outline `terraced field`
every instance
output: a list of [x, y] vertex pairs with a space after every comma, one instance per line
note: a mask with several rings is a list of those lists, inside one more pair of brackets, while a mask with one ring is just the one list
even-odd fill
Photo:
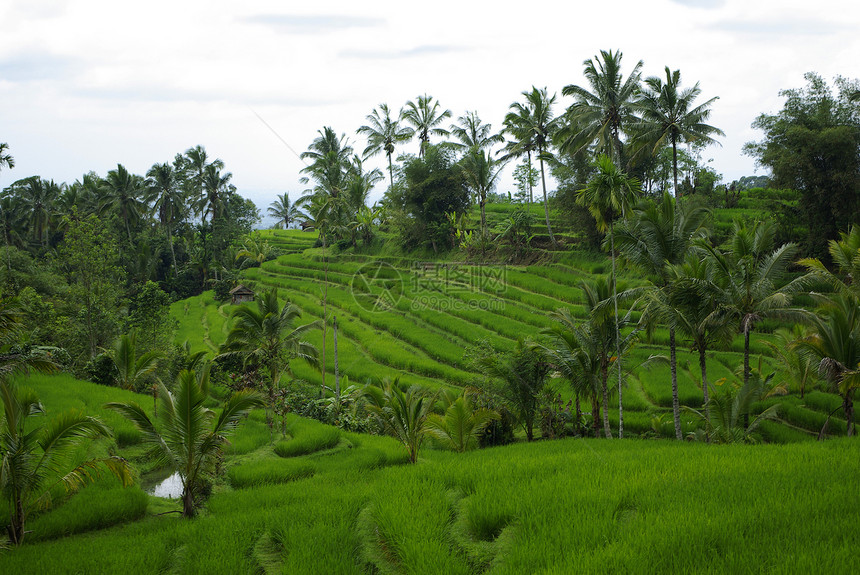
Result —
[[[484, 376], [470, 368], [463, 352], [485, 340], [498, 350], [511, 350], [519, 338], [540, 338], [540, 331], [551, 324], [548, 313], [564, 306], [576, 317], [585, 317], [579, 282], [594, 279], [608, 270], [608, 260], [592, 253], [569, 251], [532, 266], [474, 265], [452, 261], [426, 261], [393, 256], [346, 253], [325, 257], [313, 233], [288, 230], [264, 232], [284, 255], [244, 272], [244, 280], [258, 290], [277, 288], [282, 299], [289, 299], [303, 310], [302, 323], [323, 318], [323, 297], [327, 292], [328, 317], [337, 319], [339, 328], [338, 349], [340, 371], [355, 383], [398, 377], [402, 382], [430, 387], [470, 385]], [[641, 367], [651, 356], [667, 354], [668, 332], [658, 329], [649, 340], [638, 343], [626, 361], [625, 430], [637, 434], [670, 434], [671, 389], [668, 364], [651, 361], [648, 368]], [[217, 305], [209, 293], [174, 304], [173, 312], [180, 321], [179, 341], [190, 340], [193, 349], [215, 351], [226, 335], [230, 305]], [[832, 402], [800, 402], [793, 398], [781, 412], [782, 422], [764, 426], [765, 437], [780, 442], [814, 437], [827, 414], [836, 406]], [[702, 395], [698, 372], [698, 357], [681, 341], [678, 348], [679, 390], [682, 405], [701, 407]], [[726, 348], [708, 353], [709, 380], [718, 386], [737, 379], [735, 373], [742, 360], [743, 340], [739, 334]], [[752, 338], [753, 363], [761, 362], [764, 373], [774, 370], [765, 344], [772, 336], [754, 331]], [[294, 376], [319, 385], [321, 374], [303, 363], [293, 362]], [[333, 333], [328, 329], [326, 371], [334, 373]], [[643, 284], [643, 280], [623, 271], [619, 280], [630, 287]], [[554, 385], [566, 400], [571, 395], [567, 385], [559, 380]], [[313, 331], [308, 339], [321, 349], [322, 331]], [[836, 419], [830, 430], [835, 433], [845, 422]], [[617, 410], [610, 410], [611, 421], [617, 422]], [[685, 429], [694, 423], [686, 417]]]

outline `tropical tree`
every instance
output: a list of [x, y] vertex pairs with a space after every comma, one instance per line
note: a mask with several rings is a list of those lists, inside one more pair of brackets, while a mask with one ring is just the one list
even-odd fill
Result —
[[144, 185], [143, 180], [140, 176], [129, 173], [124, 166], [118, 164], [116, 170], [110, 170], [104, 180], [102, 197], [99, 209], [100, 213], [116, 213], [126, 229], [129, 242], [133, 241], [131, 229], [133, 225], [137, 225], [146, 210], [146, 203], [144, 199]]
[[475, 407], [469, 398], [469, 394], [465, 391], [447, 404], [443, 415], [431, 414], [426, 418], [425, 431], [442, 445], [457, 452], [464, 452], [478, 447], [480, 437], [484, 430], [492, 421], [500, 419], [500, 414], [488, 409]]
[[497, 160], [488, 152], [482, 150], [478, 147], [471, 147], [466, 153], [458, 165], [462, 171], [466, 183], [472, 190], [477, 198], [481, 214], [481, 228], [482, 238], [487, 239], [487, 230], [485, 206], [488, 194], [496, 187], [498, 178], [505, 166], [506, 162]]
[[170, 248], [174, 271], [174, 275], [178, 275], [178, 270], [172, 232], [174, 223], [182, 220], [185, 209], [185, 195], [181, 187], [177, 173], [171, 164], [167, 163], [153, 165], [147, 173], [145, 183], [147, 194], [147, 201], [152, 203], [154, 211], [159, 222], [165, 230]]
[[4, 167], [4, 165], [6, 169], [11, 169], [15, 167], [15, 161], [13, 156], [8, 153], [9, 148], [8, 143], [0, 143], [0, 168]]
[[267, 210], [268, 214], [276, 219], [276, 225], [283, 224], [284, 229], [288, 229], [291, 224], [300, 216], [300, 212], [298, 208], [295, 204], [291, 204], [288, 193], [276, 196], [276, 200], [271, 203]]
[[116, 456], [84, 461], [71, 470], [67, 468], [69, 454], [86, 441], [100, 436], [109, 437], [112, 433], [98, 418], [87, 416], [79, 411], [70, 411], [57, 415], [41, 426], [34, 426], [29, 418], [47, 413], [32, 389], [19, 389], [13, 381], [3, 377], [0, 381], [0, 398], [3, 404], [3, 412], [0, 423], [0, 489], [9, 505], [10, 515], [7, 533], [13, 544], [20, 545], [25, 537], [25, 522], [33, 510], [51, 506], [51, 487], [61, 483], [69, 493], [96, 479], [104, 467], [118, 477], [125, 487], [134, 483], [126, 460]]
[[477, 113], [473, 111], [467, 111], [465, 115], [458, 117], [457, 122], [451, 126], [450, 134], [455, 140], [448, 143], [448, 145], [456, 150], [466, 153], [474, 149], [482, 150], [490, 148], [495, 144], [504, 142], [504, 138], [502, 134], [493, 134], [492, 129], [492, 125], [483, 123]]
[[206, 214], [203, 210], [206, 206], [204, 181], [207, 169], [210, 165], [217, 172], [224, 168], [224, 162], [217, 158], [211, 161], [204, 147], [199, 145], [187, 150], [184, 155], [178, 154], [175, 159], [174, 165], [178, 173], [182, 174], [188, 196], [190, 197], [197, 213], [202, 214], [202, 220], [204, 224]]
[[757, 322], [766, 317], [793, 317], [802, 319], [807, 315], [804, 311], [790, 307], [793, 295], [801, 291], [808, 285], [809, 277], [798, 277], [785, 284], [789, 266], [794, 262], [797, 246], [791, 243], [777, 247], [775, 241], [776, 228], [772, 222], [756, 222], [750, 226], [736, 220], [728, 253], [723, 253], [706, 242], [698, 242], [698, 246], [704, 250], [714, 264], [715, 284], [720, 291], [719, 304], [712, 313], [714, 321], [738, 321], [744, 337], [744, 385], [748, 382], [750, 374], [749, 357], [750, 335]]
[[412, 130], [401, 125], [403, 118], [404, 112], [401, 108], [397, 119], [391, 117], [391, 112], [387, 104], [383, 103], [369, 115], [366, 118], [368, 124], [361, 126], [356, 133], [367, 136], [368, 144], [363, 153], [363, 157], [366, 159], [382, 152], [386, 154], [388, 161], [390, 184], [393, 188], [393, 166], [392, 159], [397, 143], [409, 141], [413, 134]]
[[[589, 209], [596, 221], [600, 231], [609, 231], [611, 262], [612, 260], [611, 275], [612, 296], [615, 312], [616, 336], [616, 346], [621, 346], [621, 340], [619, 327], [617, 287], [616, 282], [616, 267], [614, 221], [617, 217], [625, 215], [629, 205], [641, 192], [638, 180], [627, 176], [607, 155], [601, 153], [595, 164], [596, 172], [585, 188], [577, 192], [577, 203]], [[620, 347], [617, 347], [618, 369], [619, 411], [620, 415], [619, 428], [619, 436], [623, 438], [622, 373]]]
[[574, 97], [574, 102], [566, 111], [567, 124], [558, 132], [557, 144], [562, 152], [576, 155], [595, 145], [599, 153], [609, 155], [620, 168], [624, 162], [622, 135], [636, 123], [636, 105], [643, 63], [639, 61], [625, 80], [621, 71], [622, 52], [602, 51], [598, 56], [584, 61], [584, 76], [589, 84], [588, 88], [570, 84], [562, 88], [562, 95]]
[[9, 193], [20, 197], [29, 222], [30, 229], [33, 235], [33, 241], [47, 246], [48, 233], [52, 219], [55, 214], [54, 205], [61, 191], [61, 187], [52, 181], [42, 180], [37, 175], [14, 182], [8, 190]]
[[842, 407], [847, 423], [847, 436], [854, 435], [854, 407], [853, 396], [855, 391], [860, 388], [860, 307], [855, 299], [840, 294], [824, 302], [818, 313], [812, 317], [813, 334], [797, 343], [797, 349], [818, 361], [819, 372], [822, 376], [842, 398]]
[[657, 312], [669, 325], [670, 366], [676, 439], [682, 439], [677, 381], [676, 344], [675, 338], [676, 320], [674, 313], [658, 313], [674, 311], [675, 307], [658, 305], [667, 301], [673, 282], [671, 266], [681, 264], [689, 253], [694, 239], [704, 235], [707, 210], [676, 203], [667, 193], [658, 204], [652, 202], [636, 207], [632, 212], [631, 217], [620, 225], [615, 238], [619, 251], [625, 255], [628, 261], [644, 272], [650, 279], [655, 289], [663, 292], [650, 298], [650, 311]]
[[637, 136], [647, 147], [653, 156], [662, 147], [668, 143], [672, 146], [673, 188], [676, 198], [679, 194], [678, 181], [678, 158], [677, 145], [684, 142], [702, 145], [716, 143], [712, 135], [725, 136], [721, 130], [705, 123], [709, 118], [711, 112], [710, 107], [719, 97], [714, 97], [695, 107], [694, 102], [701, 93], [698, 83], [687, 89], [680, 89], [681, 78], [679, 70], [672, 71], [666, 66], [665, 71], [665, 84], [660, 77], [650, 77], [645, 80], [645, 88], [641, 93], [638, 104], [641, 110], [641, 120], [636, 130]]
[[266, 387], [269, 400], [273, 404], [276, 390], [280, 388], [280, 381], [283, 373], [292, 374], [289, 362], [293, 359], [301, 359], [315, 367], [319, 367], [316, 347], [303, 339], [309, 330], [322, 327], [319, 321], [298, 326], [294, 326], [302, 311], [288, 300], [283, 306], [279, 304], [277, 290], [273, 289], [258, 295], [255, 301], [256, 305], [240, 306], [233, 310], [231, 316], [233, 323], [224, 343], [221, 347], [219, 357], [241, 359], [246, 366], [266, 367], [269, 374]]
[[520, 339], [512, 353], [502, 356], [491, 350], [485, 350], [475, 358], [475, 364], [490, 378], [489, 383], [490, 390], [500, 397], [521, 424], [529, 441], [534, 440], [534, 425], [537, 415], [539, 394], [546, 383], [549, 372], [549, 366], [542, 355], [531, 345]]
[[153, 374], [158, 367], [159, 361], [163, 355], [160, 351], [152, 350], [137, 356], [137, 336], [133, 330], [131, 333], [120, 336], [112, 349], [111, 358], [117, 370], [117, 385], [123, 389], [138, 390], [145, 378]]
[[[578, 322], [572, 317], [569, 309], [561, 308], [549, 314], [555, 323], [541, 332], [549, 341], [544, 344], [539, 344], [539, 348], [555, 371], [568, 381], [574, 393], [577, 417], [581, 412], [580, 401], [583, 397], [591, 403], [592, 426], [594, 437], [599, 437], [601, 415], [601, 391], [607, 396], [606, 376], [611, 358], [605, 351], [606, 340], [603, 322], [597, 317], [591, 316], [588, 321]], [[605, 419], [605, 427], [608, 431], [608, 419]], [[611, 437], [611, 432], [607, 432], [606, 437]]]
[[408, 451], [410, 463], [416, 463], [419, 451], [426, 436], [425, 422], [432, 411], [435, 401], [435, 397], [419, 386], [412, 386], [405, 391], [401, 390], [397, 379], [384, 382], [383, 387], [367, 386], [365, 390], [365, 397], [368, 402], [368, 409], [377, 419], [386, 432], [401, 442]]
[[685, 409], [705, 423], [705, 429], [691, 434], [693, 439], [702, 439], [714, 443], [755, 443], [754, 433], [763, 421], [775, 418], [780, 404], [771, 405], [750, 420], [753, 405], [767, 396], [769, 382], [773, 375], [772, 373], [763, 381], [757, 376], [749, 380], [740, 387], [727, 387], [723, 393], [713, 393], [706, 404], [707, 412], [703, 413], [685, 406]]
[[765, 345], [770, 349], [777, 364], [778, 371], [787, 383], [799, 390], [800, 398], [803, 399], [808, 386], [816, 382], [818, 362], [814, 361], [810, 354], [800, 353], [797, 344], [811, 335], [809, 326], [801, 324], [794, 324], [790, 329], [780, 328], [774, 331], [775, 342], [765, 341]]
[[179, 373], [175, 396], [164, 384], [159, 384], [159, 397], [161, 405], [159, 412], [160, 431], [138, 403], [107, 403], [105, 407], [121, 414], [132, 422], [143, 435], [143, 440], [151, 446], [150, 461], [170, 468], [181, 477], [182, 489], [183, 517], [193, 517], [202, 498], [206, 481], [214, 474], [228, 435], [235, 430], [250, 410], [265, 405], [264, 399], [254, 392], [246, 390], [235, 393], [227, 401], [219, 414], [205, 407], [204, 403], [208, 398], [208, 367], [200, 374], [194, 371], [185, 370]]
[[235, 192], [235, 186], [231, 183], [232, 173], [222, 173], [220, 168], [213, 163], [206, 166], [203, 173], [202, 186], [203, 195], [199, 198], [198, 211], [202, 214], [204, 225], [208, 214], [212, 223], [222, 217], [225, 211], [229, 196]]
[[836, 271], [830, 271], [820, 260], [813, 258], [801, 259], [800, 263], [816, 278], [825, 282], [837, 293], [860, 300], [860, 249], [860, 226], [855, 225], [847, 232], [840, 232], [840, 240], [829, 240], [828, 249]]
[[552, 157], [549, 148], [552, 142], [553, 135], [557, 127], [557, 122], [553, 117], [552, 107], [556, 99], [555, 93], [550, 98], [546, 88], [538, 89], [533, 86], [532, 90], [523, 92], [525, 103], [516, 102], [511, 105], [504, 121], [504, 131], [513, 138], [506, 147], [506, 153], [505, 158], [518, 157], [525, 153], [529, 160], [529, 168], [531, 168], [531, 151], [536, 152], [540, 165], [541, 179], [544, 199], [545, 217], [548, 234], [554, 246], [558, 246], [551, 228], [549, 218], [544, 162]]
[[449, 130], [439, 127], [445, 119], [450, 118], [452, 114], [450, 110], [440, 110], [440, 104], [430, 96], [426, 94], [417, 98], [417, 102], [408, 101], [402, 114], [402, 119], [411, 126], [409, 133], [409, 138], [417, 135], [420, 143], [419, 150], [419, 158], [423, 158], [431, 136], [449, 136]]

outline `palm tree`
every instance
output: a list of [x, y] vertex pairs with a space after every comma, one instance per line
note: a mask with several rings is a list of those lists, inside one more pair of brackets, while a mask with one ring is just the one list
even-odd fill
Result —
[[99, 209], [101, 213], [112, 212], [116, 213], [122, 221], [127, 232], [129, 242], [133, 241], [131, 226], [139, 221], [142, 215], [146, 210], [146, 203], [143, 197], [144, 187], [143, 180], [140, 176], [130, 173], [119, 163], [116, 170], [109, 171], [104, 181], [103, 194]]
[[154, 373], [158, 367], [158, 363], [163, 354], [158, 351], [150, 351], [137, 356], [136, 333], [132, 331], [131, 333], [120, 336], [116, 342], [112, 351], [112, 360], [117, 370], [117, 383], [119, 387], [129, 390], [136, 390], [146, 377]]
[[21, 198], [29, 219], [34, 241], [47, 246], [48, 231], [50, 227], [51, 219], [54, 215], [54, 204], [62, 189], [52, 181], [42, 180], [37, 175], [14, 182], [9, 188], [10, 192], [17, 195]]
[[545, 176], [544, 161], [552, 157], [549, 151], [553, 135], [557, 127], [557, 122], [553, 118], [552, 106], [555, 102], [556, 96], [549, 97], [546, 89], [537, 89], [534, 85], [531, 91], [524, 91], [525, 103], [515, 102], [509, 107], [512, 111], [507, 114], [504, 121], [505, 131], [515, 139], [505, 147], [508, 151], [505, 158], [519, 156], [526, 152], [529, 159], [529, 169], [531, 165], [531, 152], [535, 151], [540, 164], [541, 179], [544, 199], [545, 215], [546, 224], [549, 236], [554, 246], [558, 245], [555, 239], [550, 225]]
[[392, 157], [397, 144], [411, 139], [413, 132], [409, 128], [401, 126], [404, 113], [401, 108], [397, 119], [393, 119], [388, 105], [383, 103], [369, 115], [365, 118], [369, 123], [360, 127], [356, 132], [367, 136], [368, 144], [363, 153], [364, 160], [384, 151], [388, 160], [390, 180], [390, 184], [393, 188], [393, 170]]
[[202, 215], [202, 220], [205, 225], [206, 212], [202, 209], [206, 207], [204, 179], [208, 167], [213, 166], [216, 172], [224, 168], [224, 164], [222, 160], [216, 158], [210, 162], [207, 152], [203, 146], [199, 145], [189, 149], [182, 155], [177, 155], [174, 162], [175, 168], [185, 181], [186, 193], [191, 199], [192, 203]]
[[241, 422], [251, 409], [262, 407], [266, 404], [259, 395], [249, 390], [237, 392], [229, 398], [216, 418], [216, 412], [205, 407], [204, 403], [208, 398], [208, 367], [200, 376], [194, 371], [184, 370], [178, 374], [176, 396], [164, 384], [159, 384], [160, 414], [160, 432], [138, 403], [107, 403], [105, 407], [121, 414], [132, 422], [142, 433], [145, 442], [151, 445], [150, 461], [171, 467], [180, 477], [182, 486], [183, 517], [194, 517], [208, 476], [214, 473], [227, 437]]
[[573, 96], [575, 101], [566, 111], [567, 125], [558, 132], [558, 144], [561, 151], [577, 155], [595, 143], [598, 152], [611, 156], [619, 167], [623, 164], [623, 146], [621, 135], [636, 123], [636, 101], [641, 76], [642, 60], [636, 64], [628, 77], [624, 80], [621, 70], [622, 52], [601, 51], [600, 55], [584, 61], [584, 74], [591, 90], [575, 85], [567, 85], [561, 90], [564, 96]]
[[440, 104], [430, 96], [426, 94], [417, 98], [417, 102], [408, 101], [402, 115], [402, 119], [410, 125], [409, 138], [417, 134], [420, 143], [419, 152], [419, 158], [423, 158], [431, 135], [442, 136], [449, 136], [449, 131], [439, 127], [441, 123], [452, 115], [450, 110], [440, 111]]
[[435, 396], [431, 395], [424, 389], [417, 386], [412, 386], [404, 392], [400, 389], [397, 378], [393, 381], [386, 381], [381, 389], [372, 385], [365, 388], [365, 397], [368, 401], [368, 409], [374, 414], [385, 431], [401, 442], [408, 451], [410, 463], [416, 463], [418, 454], [426, 435], [425, 423], [433, 408], [435, 401]]
[[270, 403], [274, 402], [275, 391], [280, 388], [280, 382], [283, 372], [291, 374], [290, 361], [296, 358], [305, 360], [313, 366], [318, 367], [317, 348], [302, 338], [309, 330], [320, 327], [319, 321], [295, 327], [295, 322], [301, 315], [300, 309], [288, 301], [282, 307], [278, 300], [277, 290], [269, 290], [257, 296], [255, 306], [238, 306], [231, 314], [233, 323], [224, 343], [221, 347], [219, 357], [235, 357], [241, 359], [245, 365], [264, 367], [268, 370], [270, 378], [267, 387]]
[[[577, 203], [588, 208], [596, 220], [599, 230], [609, 232], [611, 259], [612, 263], [611, 281], [615, 312], [616, 334], [616, 345], [620, 346], [621, 341], [619, 329], [618, 307], [614, 226], [614, 219], [619, 216], [624, 216], [631, 201], [642, 192], [637, 179], [628, 177], [614, 164], [609, 156], [601, 154], [595, 164], [597, 171], [586, 187], [577, 193]], [[615, 352], [618, 359], [619, 416], [619, 437], [623, 437], [622, 374], [620, 347]]]
[[200, 199], [198, 205], [198, 211], [202, 214], [204, 225], [205, 223], [207, 214], [211, 215], [210, 221], [214, 223], [223, 216], [227, 199], [231, 194], [235, 192], [235, 186], [231, 184], [232, 172], [222, 173], [220, 168], [213, 163], [206, 166], [203, 174], [202, 183], [203, 194]]
[[[575, 396], [577, 421], [581, 415], [580, 400], [583, 396], [591, 402], [592, 425], [594, 436], [599, 438], [600, 420], [601, 392], [607, 394], [606, 380], [603, 376], [607, 373], [610, 358], [608, 353], [603, 353], [606, 338], [602, 337], [604, 324], [595, 316], [586, 321], [577, 323], [568, 309], [563, 308], [549, 314], [556, 323], [540, 332], [550, 340], [539, 347], [550, 365], [570, 383]], [[608, 430], [608, 418], [604, 425]], [[606, 437], [612, 437], [608, 431]]]
[[855, 299], [840, 294], [824, 302], [819, 314], [812, 316], [813, 334], [797, 343], [797, 349], [818, 361], [819, 372], [824, 378], [841, 397], [843, 410], [847, 424], [847, 436], [854, 435], [854, 408], [853, 395], [856, 389], [860, 389], [860, 307]]
[[515, 110], [506, 114], [502, 135], [508, 134], [511, 138], [505, 144], [500, 152], [503, 160], [508, 160], [521, 157], [525, 154], [527, 163], [528, 204], [533, 202], [533, 182], [530, 176], [533, 172], [532, 163], [532, 154], [535, 150], [534, 134], [530, 128], [530, 110], [526, 107], [515, 103], [509, 107]]
[[860, 226], [854, 224], [848, 232], [840, 232], [841, 240], [829, 240], [828, 249], [836, 269], [832, 272], [817, 259], [811, 258], [801, 259], [800, 263], [810, 272], [812, 276], [825, 282], [829, 285], [838, 293], [860, 300], [860, 247]]
[[[634, 265], [644, 272], [651, 280], [656, 290], [663, 292], [650, 300], [655, 304], [666, 301], [672, 282], [671, 266], [681, 264], [689, 253], [694, 238], [704, 235], [704, 226], [708, 213], [704, 208], [689, 208], [684, 204], [677, 204], [667, 193], [659, 204], [651, 203], [635, 208], [631, 217], [617, 229], [615, 240], [619, 250]], [[680, 407], [678, 395], [675, 331], [676, 322], [672, 321], [674, 314], [662, 314], [669, 324], [670, 366], [673, 401], [673, 413], [677, 440], [682, 438], [680, 419]], [[672, 307], [656, 306], [668, 312]]]
[[757, 376], [736, 389], [728, 388], [721, 394], [713, 394], [705, 405], [706, 409], [705, 413], [686, 407], [685, 409], [696, 416], [705, 423], [705, 430], [692, 434], [694, 439], [702, 439], [714, 443], [752, 443], [756, 440], [753, 434], [763, 421], [775, 418], [780, 404], [771, 405], [749, 421], [749, 416], [755, 403], [764, 399], [767, 394], [767, 385], [771, 378], [772, 373], [764, 382]]
[[300, 214], [298, 208], [295, 204], [291, 204], [288, 193], [282, 195], [276, 196], [276, 200], [271, 203], [267, 210], [269, 215], [276, 218], [276, 225], [283, 223], [284, 229], [288, 229]]
[[494, 420], [500, 419], [500, 415], [496, 412], [483, 408], [477, 408], [472, 404], [466, 391], [465, 391], [447, 404], [444, 415], [430, 414], [427, 418], [425, 425], [425, 431], [433, 437], [445, 447], [461, 453], [478, 447], [480, 437], [486, 427]]
[[8, 153], [9, 147], [7, 143], [0, 143], [0, 167], [4, 166], [8, 169], [11, 169], [15, 167], [14, 157]]
[[715, 97], [695, 107], [694, 102], [701, 93], [698, 82], [691, 88], [680, 90], [680, 70], [671, 71], [667, 66], [665, 70], [666, 78], [665, 84], [660, 77], [650, 77], [645, 80], [646, 88], [642, 91], [639, 103], [642, 115], [641, 121], [637, 129], [637, 137], [645, 143], [652, 154], [656, 154], [659, 148], [669, 143], [672, 147], [674, 194], [678, 197], [678, 169], [677, 144], [683, 142], [703, 145], [717, 143], [711, 135], [726, 136], [721, 130], [705, 123], [711, 114], [710, 106], [719, 98]]
[[355, 155], [349, 164], [347, 171], [347, 182], [344, 191], [344, 199], [349, 212], [354, 213], [366, 206], [367, 201], [370, 192], [376, 184], [384, 178], [383, 173], [377, 168], [367, 171], [364, 170], [362, 159], [359, 156]]
[[484, 151], [477, 147], [472, 147], [458, 164], [467, 184], [473, 191], [477, 197], [481, 215], [481, 226], [482, 238], [487, 239], [487, 229], [485, 207], [488, 194], [495, 188], [499, 176], [506, 165], [505, 161], [496, 160], [488, 151]]
[[811, 335], [809, 327], [802, 324], [794, 324], [791, 329], [781, 328], [774, 331], [775, 342], [766, 341], [765, 344], [772, 352], [777, 364], [779, 373], [785, 378], [787, 384], [792, 384], [797, 387], [802, 400], [809, 385], [815, 382], [817, 373], [817, 363], [807, 354], [800, 353], [797, 344]]
[[807, 315], [803, 310], [790, 308], [792, 297], [806, 286], [809, 280], [806, 276], [795, 279], [783, 285], [789, 266], [793, 263], [798, 247], [791, 242], [776, 248], [775, 242], [776, 226], [770, 222], [756, 222], [750, 227], [736, 220], [728, 254], [724, 254], [706, 242], [699, 242], [698, 246], [704, 250], [714, 264], [715, 284], [720, 289], [719, 304], [712, 314], [713, 321], [738, 320], [744, 337], [744, 385], [748, 382], [750, 374], [749, 357], [750, 334], [759, 320], [768, 317], [790, 317], [803, 318]]
[[171, 164], [167, 163], [153, 165], [147, 172], [145, 184], [147, 191], [147, 201], [152, 202], [154, 210], [160, 223], [164, 227], [170, 247], [174, 271], [174, 275], [178, 275], [178, 270], [172, 234], [172, 229], [174, 222], [181, 221], [185, 207], [185, 199], [183, 191], [180, 186], [176, 172]]
[[467, 111], [465, 115], [458, 118], [457, 123], [452, 125], [449, 133], [458, 141], [450, 142], [447, 145], [457, 150], [467, 153], [474, 149], [483, 150], [491, 147], [495, 144], [504, 142], [504, 138], [502, 134], [492, 134], [492, 124], [483, 124], [476, 111]]

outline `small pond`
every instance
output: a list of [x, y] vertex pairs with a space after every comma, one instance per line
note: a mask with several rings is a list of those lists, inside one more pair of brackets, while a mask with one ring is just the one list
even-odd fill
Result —
[[175, 499], [181, 498], [182, 492], [182, 481], [179, 473], [174, 473], [165, 478], [162, 474], [159, 478], [151, 478], [143, 481], [143, 487], [146, 492], [156, 497]]

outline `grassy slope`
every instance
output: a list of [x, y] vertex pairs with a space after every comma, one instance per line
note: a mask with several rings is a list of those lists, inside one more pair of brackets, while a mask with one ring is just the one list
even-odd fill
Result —
[[[253, 437], [249, 451], [226, 459], [228, 483], [218, 485], [202, 516], [190, 522], [174, 515], [125, 517], [113, 528], [92, 521], [91, 532], [31, 543], [0, 555], [0, 573], [238, 573], [265, 572], [326, 573], [476, 573], [731, 572], [751, 571], [851, 573], [860, 568], [853, 532], [860, 507], [854, 480], [860, 473], [860, 447], [856, 439], [792, 445], [716, 446], [659, 441], [612, 442], [576, 439], [513, 445], [460, 455], [425, 448], [418, 466], [405, 465], [406, 452], [391, 439], [345, 433], [312, 421], [293, 418], [288, 422], [288, 438], [274, 445], [298, 445], [279, 458], [254, 424], [241, 428], [234, 444]], [[60, 409], [81, 397], [87, 412], [99, 413], [95, 406], [107, 398], [128, 399], [124, 393], [61, 377], [32, 379], [49, 410]], [[121, 508], [122, 489], [101, 492], [98, 500], [105, 509]], [[60, 515], [63, 507], [44, 516]]]

